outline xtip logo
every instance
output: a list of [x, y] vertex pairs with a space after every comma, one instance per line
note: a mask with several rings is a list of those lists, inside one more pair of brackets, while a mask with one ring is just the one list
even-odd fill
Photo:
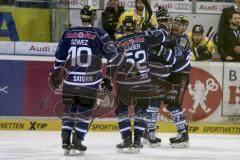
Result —
[[29, 130], [32, 130], [43, 129], [47, 127], [47, 123], [42, 123], [34, 122], [30, 122], [30, 126]]
[[192, 121], [198, 121], [206, 118], [210, 115], [215, 112], [219, 105], [221, 101], [222, 97], [222, 93], [220, 85], [218, 82], [212, 75], [205, 71], [198, 68], [192, 68], [190, 74], [190, 83], [188, 86], [188, 90], [186, 91], [183, 105], [186, 113], [187, 118]]

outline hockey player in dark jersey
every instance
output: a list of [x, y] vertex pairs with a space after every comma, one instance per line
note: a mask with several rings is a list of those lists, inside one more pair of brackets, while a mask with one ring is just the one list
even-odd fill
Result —
[[[160, 29], [153, 31], [146, 31], [138, 34], [134, 33], [135, 27], [135, 23], [134, 18], [129, 16], [124, 19], [123, 24], [123, 29], [124, 33], [122, 37], [116, 40], [118, 50], [124, 54], [126, 58], [125, 65], [119, 68], [118, 72], [116, 74], [116, 87], [117, 93], [119, 97], [119, 105], [116, 110], [116, 115], [118, 119], [118, 123], [123, 142], [116, 146], [119, 151], [126, 152], [137, 152], [143, 147], [141, 140], [143, 136], [145, 125], [146, 108], [149, 104], [149, 99], [154, 96], [160, 94], [160, 91], [153, 88], [158, 86], [151, 85], [151, 80], [149, 76], [148, 54], [148, 50], [150, 46], [155, 45], [159, 42], [162, 43], [166, 40], [167, 33], [164, 29]], [[135, 114], [134, 123], [134, 135], [132, 134], [131, 127], [130, 118], [128, 115], [128, 108], [133, 102]]]
[[[91, 6], [86, 5], [81, 10], [81, 15], [82, 25], [70, 28], [65, 30], [59, 43], [55, 55], [55, 61], [54, 68], [50, 73], [50, 79], [54, 87], [58, 88], [61, 83], [63, 83], [63, 101], [64, 107], [62, 119], [62, 146], [65, 155], [83, 155], [88, 148], [82, 144], [84, 137], [88, 130], [89, 124], [92, 118], [91, 111], [96, 102], [96, 97], [100, 84], [108, 81], [103, 81], [101, 67], [102, 69], [102, 64], [101, 60], [103, 57], [109, 60], [114, 57], [116, 53], [106, 53], [103, 48], [110, 43], [108, 35], [106, 32], [93, 26], [96, 14], [96, 10]], [[64, 70], [64, 78], [59, 74]], [[72, 131], [75, 130], [75, 135], [71, 138]]]
[[[163, 79], [169, 75], [170, 70], [169, 65], [171, 66], [172, 62], [173, 64], [174, 58], [173, 53], [171, 49], [169, 50], [163, 48], [163, 44], [159, 44], [157, 45], [152, 47], [151, 46], [150, 51], [155, 53], [153, 54], [152, 52], [149, 56], [150, 76], [156, 78]], [[147, 124], [146, 129], [144, 135], [144, 143], [148, 144], [153, 148], [157, 147], [161, 145], [161, 139], [157, 137], [156, 138], [155, 132], [156, 126], [156, 122], [159, 116], [159, 112], [160, 104], [161, 99], [152, 99], [150, 104], [147, 109]], [[172, 18], [168, 12], [168, 10], [163, 7], [159, 6], [157, 12], [156, 10], [156, 15], [158, 23], [158, 28], [165, 28], [168, 33], [170, 34], [172, 26]], [[164, 57], [161, 53], [161, 57], [157, 56], [161, 47], [165, 50], [165, 55]], [[169, 35], [167, 39], [164, 43], [167, 43], [169, 40]]]
[[[152, 67], [150, 73], [160, 78], [165, 79], [170, 82], [174, 85], [174, 89], [166, 95], [163, 101], [169, 106], [167, 108], [171, 115], [173, 122], [176, 126], [178, 134], [177, 137], [170, 138], [170, 145], [173, 147], [189, 147], [188, 138], [188, 130], [185, 118], [181, 107], [185, 91], [189, 82], [189, 71], [191, 67], [189, 59], [190, 54], [189, 41], [185, 33], [184, 32], [188, 25], [188, 18], [179, 14], [174, 20], [170, 38], [164, 44], [157, 47], [151, 49], [150, 54], [158, 57], [163, 60], [162, 62], [165, 66], [169, 68], [168, 72], [162, 73], [158, 73], [158, 71]], [[151, 104], [147, 111], [148, 113], [148, 126], [147, 124], [148, 132], [148, 139], [150, 143], [153, 147], [159, 146], [161, 140], [155, 136], [155, 130], [157, 117], [159, 112], [158, 108], [160, 105], [160, 101], [156, 102], [151, 102]], [[167, 54], [170, 56], [166, 59], [164, 59], [163, 55], [167, 48], [169, 48], [173, 54]]]
[[190, 45], [188, 37], [184, 32], [185, 32], [188, 26], [189, 22], [188, 17], [181, 15], [180, 15], [174, 18], [171, 34], [173, 35], [174, 39], [174, 50], [176, 61], [171, 68], [171, 74], [165, 79], [175, 85], [175, 89], [172, 92], [165, 96], [165, 98], [164, 103], [168, 105], [168, 107], [167, 108], [171, 115], [173, 123], [175, 124], [177, 131], [177, 136], [172, 138], [170, 138], [170, 145], [174, 148], [182, 148], [189, 147], [189, 143], [188, 128], [186, 120], [183, 111], [182, 104], [185, 92], [189, 83], [189, 73], [191, 68], [190, 59]]

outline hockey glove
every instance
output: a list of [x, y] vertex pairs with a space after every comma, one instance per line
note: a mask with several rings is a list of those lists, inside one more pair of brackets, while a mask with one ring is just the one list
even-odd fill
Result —
[[112, 81], [108, 78], [104, 78], [101, 83], [100, 86], [101, 84], [101, 89], [104, 91], [111, 92], [113, 88], [111, 82]]
[[51, 87], [52, 85], [54, 89], [58, 89], [61, 84], [63, 80], [63, 78], [61, 74], [62, 68], [56, 68], [58, 69], [54, 69], [50, 71], [49, 76], [49, 81]]
[[174, 38], [171, 38], [167, 39], [164, 43], [164, 47], [168, 49], [173, 49], [175, 45], [175, 41]]
[[207, 49], [207, 46], [203, 45], [205, 46], [200, 46], [196, 48], [194, 48], [194, 54], [196, 58], [196, 60], [200, 61], [207, 60], [211, 59], [212, 57], [211, 51], [210, 53]]
[[166, 49], [165, 49], [163, 45], [156, 45], [158, 46], [151, 47], [149, 51], [151, 52], [149, 53], [159, 57], [163, 56], [164, 53]]
[[205, 45], [197, 47], [197, 50], [200, 55], [207, 50], [207, 46]]

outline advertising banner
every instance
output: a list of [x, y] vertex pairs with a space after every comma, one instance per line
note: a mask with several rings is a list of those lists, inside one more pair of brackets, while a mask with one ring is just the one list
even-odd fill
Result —
[[184, 106], [186, 110], [186, 114], [189, 116], [189, 120], [195, 122], [193, 121], [207, 120], [213, 123], [219, 121], [221, 117], [220, 110], [221, 112], [222, 102], [222, 77], [223, 73], [222, 66], [223, 68], [223, 63], [210, 62], [197, 62], [193, 63], [193, 68], [191, 69], [190, 76], [190, 84], [188, 85], [188, 89], [186, 92], [183, 105]]
[[[196, 62], [191, 66], [193, 66], [190, 72], [190, 82], [186, 91], [183, 103], [184, 111], [188, 121], [190, 122], [207, 121], [212, 123], [214, 122], [218, 123], [221, 118], [222, 95], [222, 69], [223, 65], [222, 63], [206, 62], [202, 63], [200, 62]], [[164, 106], [160, 108], [163, 116], [164, 114], [166, 118], [169, 116], [166, 108]]]
[[[48, 119], [44, 120], [39, 120], [35, 119], [37, 120], [1, 120], [0, 125], [0, 130], [15, 130], [36, 131], [57, 131], [61, 130], [61, 121], [57, 119], [51, 120]], [[240, 133], [240, 125], [228, 124], [203, 124], [196, 123], [192, 124], [189, 124], [189, 133], [194, 133], [194, 134], [198, 133], [205, 134], [222, 134], [235, 135], [239, 135]], [[90, 131], [97, 132], [119, 132], [119, 128], [116, 120], [113, 119], [103, 120], [96, 118], [93, 122], [89, 129]], [[176, 130], [174, 125], [170, 122], [157, 122], [156, 127], [156, 131], [161, 133], [165, 132], [170, 133], [176, 133]]]
[[[88, 4], [88, 0], [64, 0], [68, 2], [66, 3], [69, 3], [69, 8], [73, 8], [78, 9], [82, 8], [83, 6]], [[92, 4], [89, 5], [92, 5], [95, 9], [99, 9], [100, 7], [100, 1], [98, 0], [92, 0]]]
[[24, 62], [18, 61], [6, 61], [0, 60], [0, 116], [11, 116], [22, 115], [23, 109], [23, 100], [24, 94], [23, 96], [24, 86]]
[[34, 55], [54, 55], [58, 44], [56, 43], [47, 43], [31, 42], [16, 42], [15, 47], [15, 54], [19, 54]]
[[169, 1], [155, 0], [151, 0], [151, 7], [153, 11], [156, 11], [158, 8], [158, 6], [162, 6], [167, 9], [168, 9], [169, 12], [184, 13], [191, 13], [192, 11], [192, 2], [175, 1]]
[[[192, 3], [190, 2], [177, 1], [173, 1], [155, 0], [151, 0], [151, 2], [150, 4], [153, 11], [156, 11], [158, 7], [159, 6], [161, 5], [162, 6], [169, 10], [169, 12], [186, 13], [191, 13], [192, 11]], [[135, 8], [135, 0], [119, 0], [122, 6], [124, 6], [125, 10], [129, 10], [130, 9]], [[107, 6], [108, 0], [105, 0], [104, 3], [104, 8], [108, 7]]]
[[[183, 103], [184, 111], [189, 122], [210, 123], [232, 122], [230, 118], [240, 116], [240, 84], [239, 80], [240, 74], [240, 64], [236, 63], [206, 62], [193, 62], [191, 71], [190, 72], [190, 83], [186, 91]], [[61, 101], [61, 95], [53, 93], [49, 87], [48, 82], [48, 78], [49, 72], [52, 68], [54, 62], [28, 61], [0, 60], [0, 76], [1, 74], [0, 83], [0, 116], [40, 116], [44, 117], [48, 116], [55, 117], [62, 114], [55, 111], [62, 111], [62, 106], [56, 110], [57, 103]], [[165, 106], [161, 106], [161, 120], [168, 120], [169, 115]], [[114, 114], [109, 114], [105, 116], [109, 118], [114, 117]], [[133, 108], [131, 105], [130, 110], [130, 114], [133, 114]]]
[[215, 3], [211, 2], [196, 2], [197, 6], [196, 4], [196, 13], [200, 13], [213, 14], [221, 14], [223, 9], [224, 8], [228, 7], [233, 6], [233, 3], [219, 3], [213, 2]]
[[0, 10], [0, 40], [11, 41], [22, 41], [49, 42], [50, 40], [50, 20], [49, 9], [23, 8], [9, 8], [1, 7]]
[[225, 63], [224, 66], [224, 71], [223, 88], [224, 92], [223, 97], [223, 116], [234, 116], [239, 117], [240, 115], [240, 64], [238, 63]]
[[31, 61], [25, 63], [25, 76], [24, 87], [25, 85], [24, 94], [24, 108], [23, 115], [26, 116], [50, 116], [55, 117], [55, 112], [54, 114], [55, 109], [54, 108], [61, 96], [55, 95], [51, 90], [48, 84], [48, 77], [49, 73], [53, 66], [53, 62], [41, 62], [37, 61], [35, 62]]
[[[119, 0], [120, 4], [120, 5], [124, 6], [124, 9], [127, 10], [134, 8], [135, 8], [135, 0]], [[106, 8], [108, 4], [108, 0], [104, 0], [104, 10]]]

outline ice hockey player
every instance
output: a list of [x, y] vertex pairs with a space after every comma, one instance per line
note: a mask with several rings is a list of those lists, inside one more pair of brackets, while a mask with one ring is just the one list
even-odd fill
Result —
[[[187, 36], [184, 32], [185, 32], [189, 24], [188, 17], [180, 15], [175, 17], [171, 31], [171, 38], [174, 43], [170, 47], [174, 54], [168, 54], [169, 56], [168, 62], [165, 62], [165, 66], [170, 66], [169, 73], [160, 74], [156, 72], [152, 74], [158, 75], [161, 78], [163, 78], [170, 82], [174, 85], [174, 89], [170, 92], [168, 92], [164, 98], [164, 103], [168, 105], [167, 108], [177, 129], [178, 133], [176, 137], [170, 139], [170, 145], [174, 148], [182, 148], [189, 147], [188, 127], [186, 121], [183, 111], [182, 107], [182, 103], [185, 92], [189, 83], [189, 71], [191, 67], [189, 57], [190, 59], [190, 49], [189, 40]], [[157, 108], [161, 104], [156, 102], [154, 105], [151, 101], [151, 105], [148, 109], [148, 117], [149, 121], [148, 126], [148, 135], [149, 141], [152, 146], [159, 146], [161, 140], [155, 136], [155, 127], [157, 118], [156, 118], [159, 112]], [[157, 48], [157, 52], [155, 47], [149, 52], [160, 58], [165, 54], [165, 49], [169, 47], [169, 44], [167, 40], [166, 43]]]
[[[139, 33], [135, 33], [135, 22], [134, 17], [130, 16], [126, 16], [122, 24], [123, 30], [124, 32], [121, 38], [117, 39], [116, 42], [118, 50], [123, 53], [126, 57], [126, 61], [124, 67], [120, 67], [116, 75], [116, 88], [119, 99], [119, 104], [116, 110], [116, 115], [118, 119], [118, 123], [121, 135], [123, 142], [117, 145], [117, 149], [121, 152], [128, 153], [135, 153], [140, 151], [143, 146], [141, 141], [145, 128], [146, 108], [149, 104], [149, 87], [151, 84], [151, 80], [149, 77], [148, 50], [151, 45], [155, 45], [159, 42], [164, 42], [167, 36], [167, 32], [163, 29], [152, 31], [147, 31]], [[131, 128], [131, 119], [128, 114], [128, 108], [133, 102], [135, 114], [134, 123], [134, 134], [132, 133]]]
[[171, 115], [174, 124], [175, 124], [177, 131], [177, 136], [172, 138], [170, 138], [170, 145], [174, 148], [189, 147], [188, 125], [187, 124], [186, 119], [184, 115], [182, 105], [185, 92], [189, 83], [189, 73], [191, 68], [190, 59], [190, 51], [191, 53], [189, 40], [185, 32], [189, 24], [189, 22], [188, 17], [181, 15], [179, 15], [174, 18], [171, 34], [173, 34], [175, 43], [174, 45], [174, 49], [176, 61], [173, 65], [171, 69], [171, 73], [167, 80], [168, 81], [175, 85], [175, 89], [165, 97], [164, 104], [165, 102], [168, 106], [167, 108]]
[[[65, 30], [59, 43], [55, 55], [55, 62], [53, 70], [50, 73], [50, 79], [55, 89], [58, 88], [61, 83], [63, 83], [63, 101], [64, 107], [62, 119], [62, 146], [65, 155], [83, 155], [87, 148], [82, 143], [87, 132], [92, 116], [91, 111], [96, 101], [96, 96], [99, 87], [109, 81], [103, 79], [101, 70], [102, 64], [101, 60], [104, 56], [108, 60], [115, 57], [114, 53], [107, 53], [103, 50], [104, 46], [110, 44], [109, 37], [106, 32], [93, 26], [96, 14], [96, 10], [91, 6], [86, 5], [80, 10], [82, 25], [80, 26], [72, 27]], [[63, 71], [65, 71], [65, 76], [63, 77], [59, 74]], [[71, 137], [73, 130], [76, 133]], [[103, 87], [108, 89], [109, 87]]]
[[[163, 79], [168, 76], [170, 71], [169, 66], [170, 65], [171, 66], [175, 59], [173, 53], [171, 49], [166, 49], [166, 46], [163, 47], [163, 44], [159, 44], [150, 48], [150, 52], [155, 52], [149, 55], [149, 59], [150, 63], [149, 62], [150, 70], [150, 75], [151, 77], [155, 77], [161, 79]], [[148, 144], [153, 148], [157, 147], [161, 145], [161, 139], [156, 136], [155, 133], [156, 126], [156, 122], [159, 116], [160, 99], [152, 99], [150, 104], [147, 109], [147, 124], [146, 129], [144, 135], [144, 140], [143, 142]], [[163, 7], [159, 6], [157, 12], [156, 10], [156, 15], [158, 23], [158, 28], [164, 28], [170, 34], [172, 26], [172, 18], [168, 12], [168, 10]], [[159, 52], [161, 45], [164, 52], [164, 53]], [[165, 45], [169, 40], [170, 42], [169, 36], [165, 42], [164, 41]], [[158, 53], [161, 53], [161, 57], [157, 56]], [[152, 82], [155, 83], [159, 83], [157, 82]]]

